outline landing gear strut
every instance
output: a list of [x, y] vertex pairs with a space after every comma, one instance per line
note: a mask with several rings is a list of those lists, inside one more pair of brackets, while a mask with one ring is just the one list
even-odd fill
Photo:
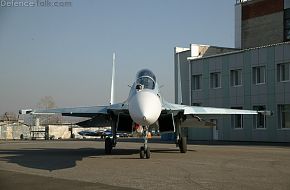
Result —
[[181, 153], [186, 153], [187, 151], [187, 138], [185, 137], [181, 137], [178, 141], [179, 148]]
[[112, 148], [116, 146], [117, 142], [116, 129], [116, 122], [115, 120], [111, 121], [113, 122], [112, 127], [112, 138], [109, 136], [108, 135], [105, 139], [105, 153], [107, 154], [111, 154], [112, 150]]
[[182, 153], [186, 153], [187, 151], [187, 138], [182, 135], [181, 126], [181, 121], [180, 119], [176, 119], [175, 121], [176, 133], [176, 146], [179, 147], [180, 152]]
[[105, 153], [107, 154], [111, 154], [113, 146], [113, 143], [110, 137], [106, 137], [105, 142]]
[[116, 137], [110, 138], [111, 137], [106, 137], [105, 142], [105, 153], [107, 154], [111, 154], [112, 150], [112, 148], [116, 146]]
[[140, 149], [140, 158], [143, 159], [145, 158], [148, 159], [151, 157], [150, 149], [147, 144], [148, 142], [148, 127], [146, 126], [145, 125], [143, 133], [144, 141], [144, 146], [141, 146]]

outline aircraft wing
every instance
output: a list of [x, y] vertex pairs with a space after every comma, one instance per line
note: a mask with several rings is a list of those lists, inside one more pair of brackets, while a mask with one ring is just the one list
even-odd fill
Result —
[[124, 103], [119, 103], [107, 106], [100, 106], [84, 107], [64, 108], [43, 109], [39, 109], [33, 110], [32, 109], [20, 110], [19, 113], [22, 114], [44, 115], [49, 114], [62, 114], [63, 116], [82, 117], [91, 117], [91, 118], [95, 117], [99, 115], [109, 115], [110, 111], [115, 113], [120, 112], [124, 112], [128, 111], [128, 105], [125, 101]]
[[106, 106], [100, 106], [84, 107], [64, 108], [44, 109], [34, 110], [30, 109], [22, 110], [19, 111], [20, 114], [44, 115], [57, 114], [62, 114], [63, 116], [80, 117], [92, 118], [78, 123], [76, 124], [82, 127], [100, 127], [109, 126], [110, 124], [109, 116], [112, 111], [114, 114], [123, 113], [127, 113], [128, 111], [128, 105], [125, 101], [124, 103], [112, 104], [114, 105]]
[[44, 114], [42, 115], [49, 114], [61, 114], [64, 116], [86, 117], [93, 117], [97, 115], [104, 114], [108, 114], [107, 111], [108, 106], [93, 106], [91, 107], [84, 107], [66, 108], [61, 108], [47, 109], [31, 110], [33, 109], [24, 110], [20, 110], [19, 113], [22, 114], [30, 114], [39, 115]]
[[163, 110], [166, 111], [184, 111], [182, 112], [186, 115], [221, 115], [240, 114], [251, 114], [251, 115], [260, 113], [264, 113], [264, 111], [246, 110], [233, 109], [221, 108], [206, 107], [196, 106], [191, 106], [175, 104], [164, 102], [163, 105]]

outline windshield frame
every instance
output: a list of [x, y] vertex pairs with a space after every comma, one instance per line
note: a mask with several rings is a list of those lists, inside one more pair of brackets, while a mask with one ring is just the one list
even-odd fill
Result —
[[155, 84], [156, 84], [152, 77], [148, 76], [142, 76], [138, 78], [137, 77], [136, 84], [137, 85], [142, 85], [143, 87], [143, 89], [153, 89], [151, 90], [155, 89]]

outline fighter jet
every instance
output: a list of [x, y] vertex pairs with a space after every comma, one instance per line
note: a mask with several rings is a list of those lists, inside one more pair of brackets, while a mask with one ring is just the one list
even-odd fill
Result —
[[181, 124], [187, 120], [194, 119], [199, 122], [203, 122], [202, 115], [218, 115], [241, 114], [270, 114], [266, 111], [244, 110], [220, 108], [195, 106], [181, 105], [167, 102], [161, 95], [159, 86], [156, 77], [152, 71], [148, 69], [141, 70], [137, 73], [135, 82], [131, 86], [128, 98], [124, 102], [118, 103], [114, 102], [115, 59], [113, 55], [113, 66], [111, 92], [111, 100], [109, 105], [103, 106], [82, 107], [70, 108], [62, 108], [39, 110], [25, 109], [27, 110], [20, 110], [20, 114], [61, 114], [64, 116], [89, 117], [89, 123], [110, 123], [111, 126], [112, 136], [105, 139], [105, 154], [111, 154], [112, 148], [116, 146], [117, 142], [117, 132], [126, 132], [131, 133], [134, 127], [138, 125], [142, 127], [142, 136], [144, 139], [144, 145], [140, 147], [140, 159], [151, 158], [150, 149], [148, 145], [148, 132], [149, 126], [158, 124], [160, 132], [174, 132], [176, 137], [176, 144], [179, 148], [181, 153], [187, 153], [187, 139], [181, 132], [181, 127], [185, 127]]

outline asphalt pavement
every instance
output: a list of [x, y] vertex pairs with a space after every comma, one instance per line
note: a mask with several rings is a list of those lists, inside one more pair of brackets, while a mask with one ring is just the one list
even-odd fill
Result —
[[233, 145], [229, 144], [219, 145], [215, 144], [199, 145], [192, 144], [188, 146], [188, 153], [181, 154], [174, 144], [155, 141], [150, 142], [151, 154], [151, 159], [139, 159], [139, 149], [142, 144], [139, 140], [126, 140], [117, 144], [111, 155], [104, 155], [104, 142], [100, 140], [47, 141], [0, 141], [0, 189], [8, 190], [13, 189], [45, 189], [129, 189], [185, 189], [281, 189], [290, 190], [290, 146], [244, 145]]

